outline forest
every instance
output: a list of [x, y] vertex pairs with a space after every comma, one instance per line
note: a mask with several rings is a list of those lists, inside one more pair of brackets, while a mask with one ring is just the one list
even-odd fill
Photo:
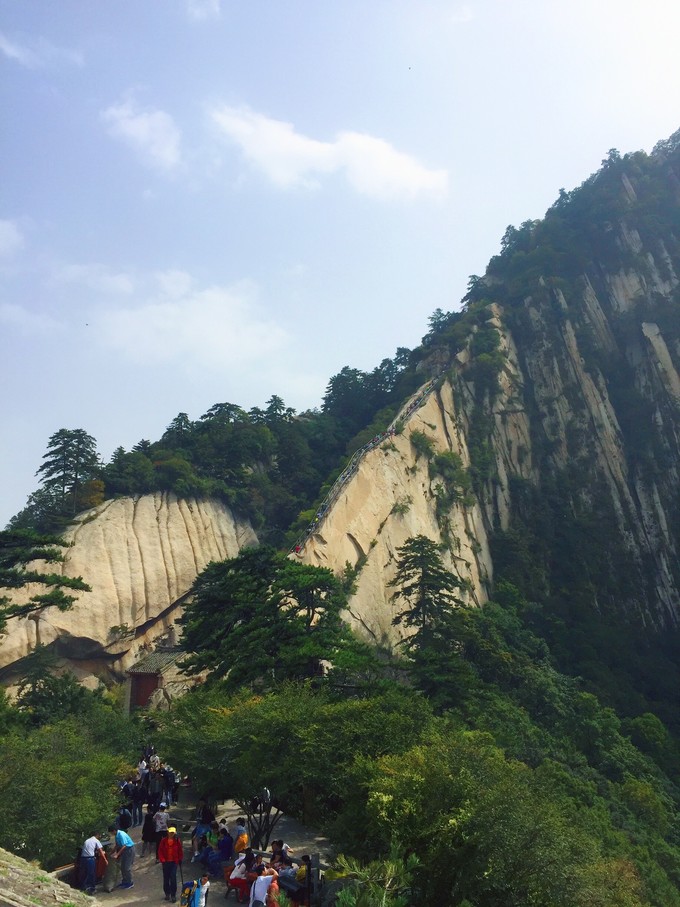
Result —
[[[680, 343], [679, 284], [670, 296], [650, 291], [637, 310], [616, 320], [616, 343], [605, 349], [579, 314], [578, 298], [586, 279], [596, 291], [605, 286], [607, 269], [633, 268], [653, 283], [649, 258], [620, 242], [621, 221], [664, 263], [669, 281], [680, 262], [680, 199], [669, 174], [680, 174], [680, 132], [650, 154], [610, 152], [599, 171], [570, 193], [563, 191], [544, 219], [509, 228], [484, 277], [473, 276], [459, 312], [433, 312], [429, 331], [416, 350], [400, 349], [369, 373], [346, 367], [330, 381], [320, 409], [297, 414], [277, 396], [249, 412], [229, 403], [217, 404], [196, 420], [181, 412], [157, 441], [142, 440], [103, 463], [85, 429], [63, 429], [50, 438], [39, 472], [40, 486], [0, 537], [0, 590], [20, 587], [36, 550], [48, 562], [60, 559], [58, 535], [80, 511], [111, 497], [166, 489], [180, 496], [217, 496], [251, 519], [262, 543], [198, 575], [181, 621], [185, 674], [207, 679], [165, 713], [123, 714], [120, 688], [85, 691], [71, 675], [52, 673], [49, 652], [38, 649], [27, 659], [17, 699], [0, 699], [0, 782], [8, 792], [0, 845], [51, 868], [68, 859], [86, 828], [105, 827], [116, 803], [115, 779], [126, 771], [149, 735], [208, 798], [249, 800], [265, 785], [281, 808], [328, 835], [336, 852], [336, 873], [368, 871], [378, 891], [396, 861], [402, 869], [399, 884], [380, 895], [367, 883], [345, 906], [450, 904], [454, 907], [672, 907], [680, 904], [680, 711], [677, 700], [680, 636], [675, 626], [656, 622], [626, 603], [646, 598], [645, 576], [625, 555], [605, 490], [592, 479], [590, 449], [580, 437], [566, 468], [555, 467], [554, 439], [539, 433], [533, 438], [539, 482], [510, 477], [514, 505], [509, 527], [493, 526], [494, 585], [482, 609], [465, 605], [465, 580], [442, 565], [441, 548], [423, 535], [412, 536], [400, 549], [391, 593], [406, 640], [390, 649], [356, 637], [340, 617], [357, 576], [350, 564], [342, 575], [289, 560], [285, 555], [354, 451], [390, 423], [407, 397], [433, 375], [447, 372], [462, 349], [471, 355], [466, 380], [474, 401], [468, 432], [469, 468], [428, 448], [426, 435], [413, 441], [442, 480], [440, 508], [490, 495], [499, 479], [492, 446], [493, 406], [505, 360], [486, 310], [501, 304], [522, 358], [531, 344], [550, 345], [569, 316], [588, 370], [606, 385], [620, 426], [632, 483], [646, 488], [677, 470], [668, 433], [623, 351], [634, 348], [642, 319], [661, 324], [669, 344]], [[77, 590], [46, 578], [46, 590], [19, 613], [7, 597], [0, 602], [4, 622], [36, 609], [68, 606]], [[526, 299], [542, 302], [555, 335], [537, 337]], [[680, 501], [673, 500], [668, 532], [680, 546]], [[49, 794], [55, 829], [45, 829], [40, 808]]]

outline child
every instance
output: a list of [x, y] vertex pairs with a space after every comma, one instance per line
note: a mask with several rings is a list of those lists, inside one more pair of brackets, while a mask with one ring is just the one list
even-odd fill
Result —
[[206, 907], [206, 903], [210, 887], [209, 875], [205, 872], [200, 879], [200, 883], [197, 889], [197, 900], [196, 907]]

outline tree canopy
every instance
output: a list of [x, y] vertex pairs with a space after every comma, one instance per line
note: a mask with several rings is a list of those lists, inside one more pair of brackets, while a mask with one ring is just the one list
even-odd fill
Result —
[[341, 583], [330, 570], [290, 561], [285, 555], [268, 546], [243, 550], [237, 557], [210, 565], [197, 577], [180, 623], [183, 627], [182, 645], [189, 654], [183, 665], [190, 674], [207, 670], [211, 679], [224, 679], [231, 689], [256, 682], [260, 687], [270, 687], [288, 679], [318, 676], [323, 659], [331, 663], [353, 647], [352, 637], [339, 614], [346, 601]]
[[393, 599], [405, 598], [406, 606], [393, 619], [393, 625], [403, 624], [416, 632], [411, 644], [420, 644], [424, 636], [432, 632], [445, 621], [452, 608], [465, 606], [459, 592], [467, 587], [462, 580], [444, 567], [439, 549], [435, 542], [421, 534], [408, 539], [397, 551], [397, 573], [388, 586], [396, 588]]

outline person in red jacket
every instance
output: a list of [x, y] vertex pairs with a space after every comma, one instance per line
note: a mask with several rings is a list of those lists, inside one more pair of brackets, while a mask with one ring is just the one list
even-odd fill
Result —
[[176, 833], [176, 827], [169, 826], [167, 837], [162, 838], [159, 843], [158, 853], [163, 873], [163, 887], [166, 901], [177, 902], [177, 867], [183, 862], [183, 850], [181, 841]]

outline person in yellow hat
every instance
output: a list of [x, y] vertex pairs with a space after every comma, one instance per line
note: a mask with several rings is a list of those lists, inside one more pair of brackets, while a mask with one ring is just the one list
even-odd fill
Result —
[[167, 836], [160, 840], [158, 852], [163, 874], [163, 888], [166, 901], [177, 902], [177, 867], [183, 862], [183, 848], [175, 826], [169, 826], [167, 830]]

